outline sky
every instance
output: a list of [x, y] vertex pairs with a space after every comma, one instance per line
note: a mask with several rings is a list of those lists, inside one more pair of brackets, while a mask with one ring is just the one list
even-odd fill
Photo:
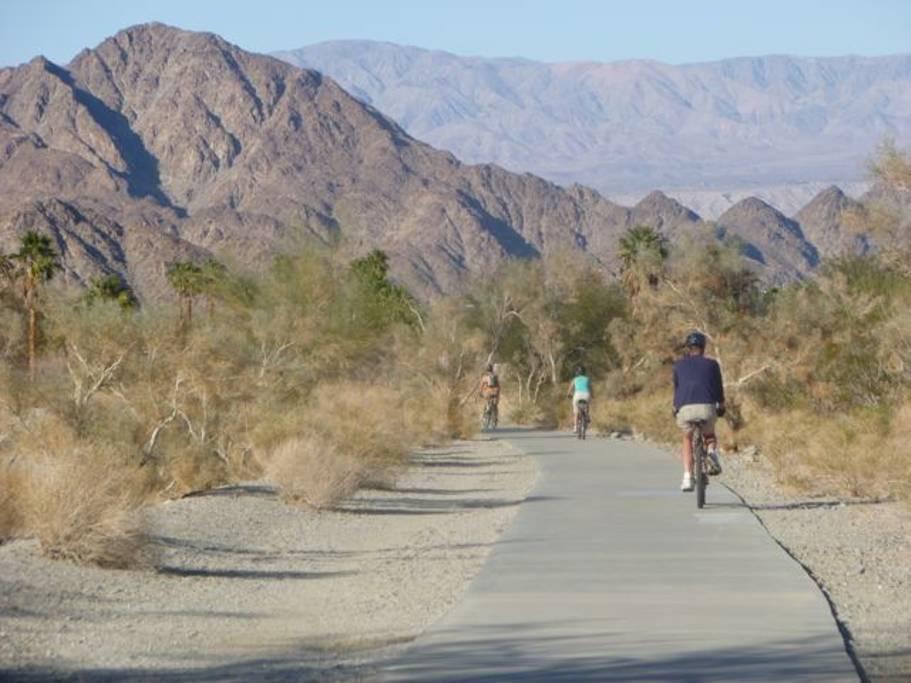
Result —
[[879, 55], [911, 52], [911, 0], [598, 0], [247, 0], [243, 3], [230, 0], [0, 0], [0, 67], [20, 64], [39, 54], [64, 65], [83, 48], [92, 47], [125, 27], [154, 20], [184, 28], [214, 32], [250, 51], [268, 52], [337, 39], [367, 39], [388, 41], [468, 55], [522, 57], [544, 61], [610, 61], [645, 58], [677, 64], [748, 55], [781, 54], [824, 56], [848, 54]]

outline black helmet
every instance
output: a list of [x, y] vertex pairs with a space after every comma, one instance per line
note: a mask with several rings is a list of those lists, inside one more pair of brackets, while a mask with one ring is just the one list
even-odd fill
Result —
[[575, 372], [576, 375], [584, 375], [585, 373], [585, 367], [581, 365], [580, 365], [576, 367]]
[[687, 335], [684, 346], [689, 347], [696, 347], [704, 349], [706, 346], [706, 337], [703, 333], [696, 331], [692, 331]]
[[488, 363], [486, 367], [486, 371], [489, 372], [494, 372], [494, 366], [492, 363]]

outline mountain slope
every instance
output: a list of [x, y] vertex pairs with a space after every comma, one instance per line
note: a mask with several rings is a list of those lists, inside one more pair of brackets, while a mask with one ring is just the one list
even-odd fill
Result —
[[349, 91], [388, 114], [412, 134], [469, 162], [493, 162], [518, 171], [531, 171], [561, 183], [582, 182], [610, 195], [654, 190], [725, 190], [862, 179], [870, 151], [886, 135], [911, 141], [911, 56], [808, 58], [780, 56], [742, 58], [678, 66], [643, 60], [612, 63], [540, 63], [527, 60], [476, 58], [370, 41], [337, 41], [276, 53], [293, 64], [318, 69], [339, 81]]
[[821, 192], [794, 216], [794, 220], [798, 222], [807, 238], [816, 246], [821, 255], [827, 257], [840, 255], [846, 253], [862, 253], [867, 249], [867, 243], [865, 238], [855, 235], [846, 222], [851, 212], [860, 209], [860, 203], [846, 196], [840, 188], [832, 186]]
[[716, 224], [717, 234], [724, 239], [734, 238], [743, 243], [744, 254], [765, 265], [776, 274], [775, 279], [780, 282], [798, 278], [815, 268], [820, 260], [817, 248], [806, 240], [800, 225], [758, 198], [752, 197], [740, 201], [721, 215]]
[[[0, 235], [7, 245], [25, 225], [42, 225], [55, 234], [71, 279], [84, 281], [97, 272], [118, 272], [144, 296], [161, 296], [167, 260], [212, 251], [226, 251], [248, 264], [261, 262], [287, 239], [307, 235], [326, 240], [341, 236], [353, 255], [375, 246], [389, 251], [398, 277], [425, 294], [456, 289], [467, 272], [492, 268], [501, 259], [567, 247], [583, 249], [610, 265], [618, 236], [638, 219], [635, 211], [616, 205], [584, 187], [564, 189], [534, 176], [514, 174], [492, 165], [464, 166], [451, 155], [416, 141], [377, 111], [348, 95], [332, 80], [269, 57], [248, 53], [213, 35], [150, 24], [131, 28], [78, 55], [65, 69], [39, 58], [21, 67], [0, 72]], [[699, 218], [671, 205], [667, 216], [659, 205], [649, 210], [669, 231]], [[83, 232], [88, 230], [111, 249], [92, 247]]]

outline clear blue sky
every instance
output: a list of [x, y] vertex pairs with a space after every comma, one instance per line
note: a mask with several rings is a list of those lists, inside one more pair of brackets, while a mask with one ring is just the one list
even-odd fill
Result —
[[321, 41], [351, 38], [383, 40], [466, 54], [493, 56], [520, 56], [547, 61], [649, 58], [674, 63], [708, 60], [729, 56], [779, 53], [822, 56], [841, 54], [875, 55], [911, 52], [911, 0], [592, 0], [247, 0], [238, 3], [233, 0], [0, 0], [0, 65], [15, 65], [41, 53], [57, 63], [66, 63], [83, 47], [93, 47], [126, 26], [155, 20], [189, 29], [215, 32], [246, 49], [263, 52], [292, 48]]

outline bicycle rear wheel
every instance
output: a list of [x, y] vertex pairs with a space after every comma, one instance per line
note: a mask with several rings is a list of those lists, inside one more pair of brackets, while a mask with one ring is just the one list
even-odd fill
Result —
[[705, 498], [707, 481], [706, 468], [706, 454], [701, 429], [695, 429], [693, 432], [693, 442], [694, 472], [697, 508], [702, 509], [705, 504]]

